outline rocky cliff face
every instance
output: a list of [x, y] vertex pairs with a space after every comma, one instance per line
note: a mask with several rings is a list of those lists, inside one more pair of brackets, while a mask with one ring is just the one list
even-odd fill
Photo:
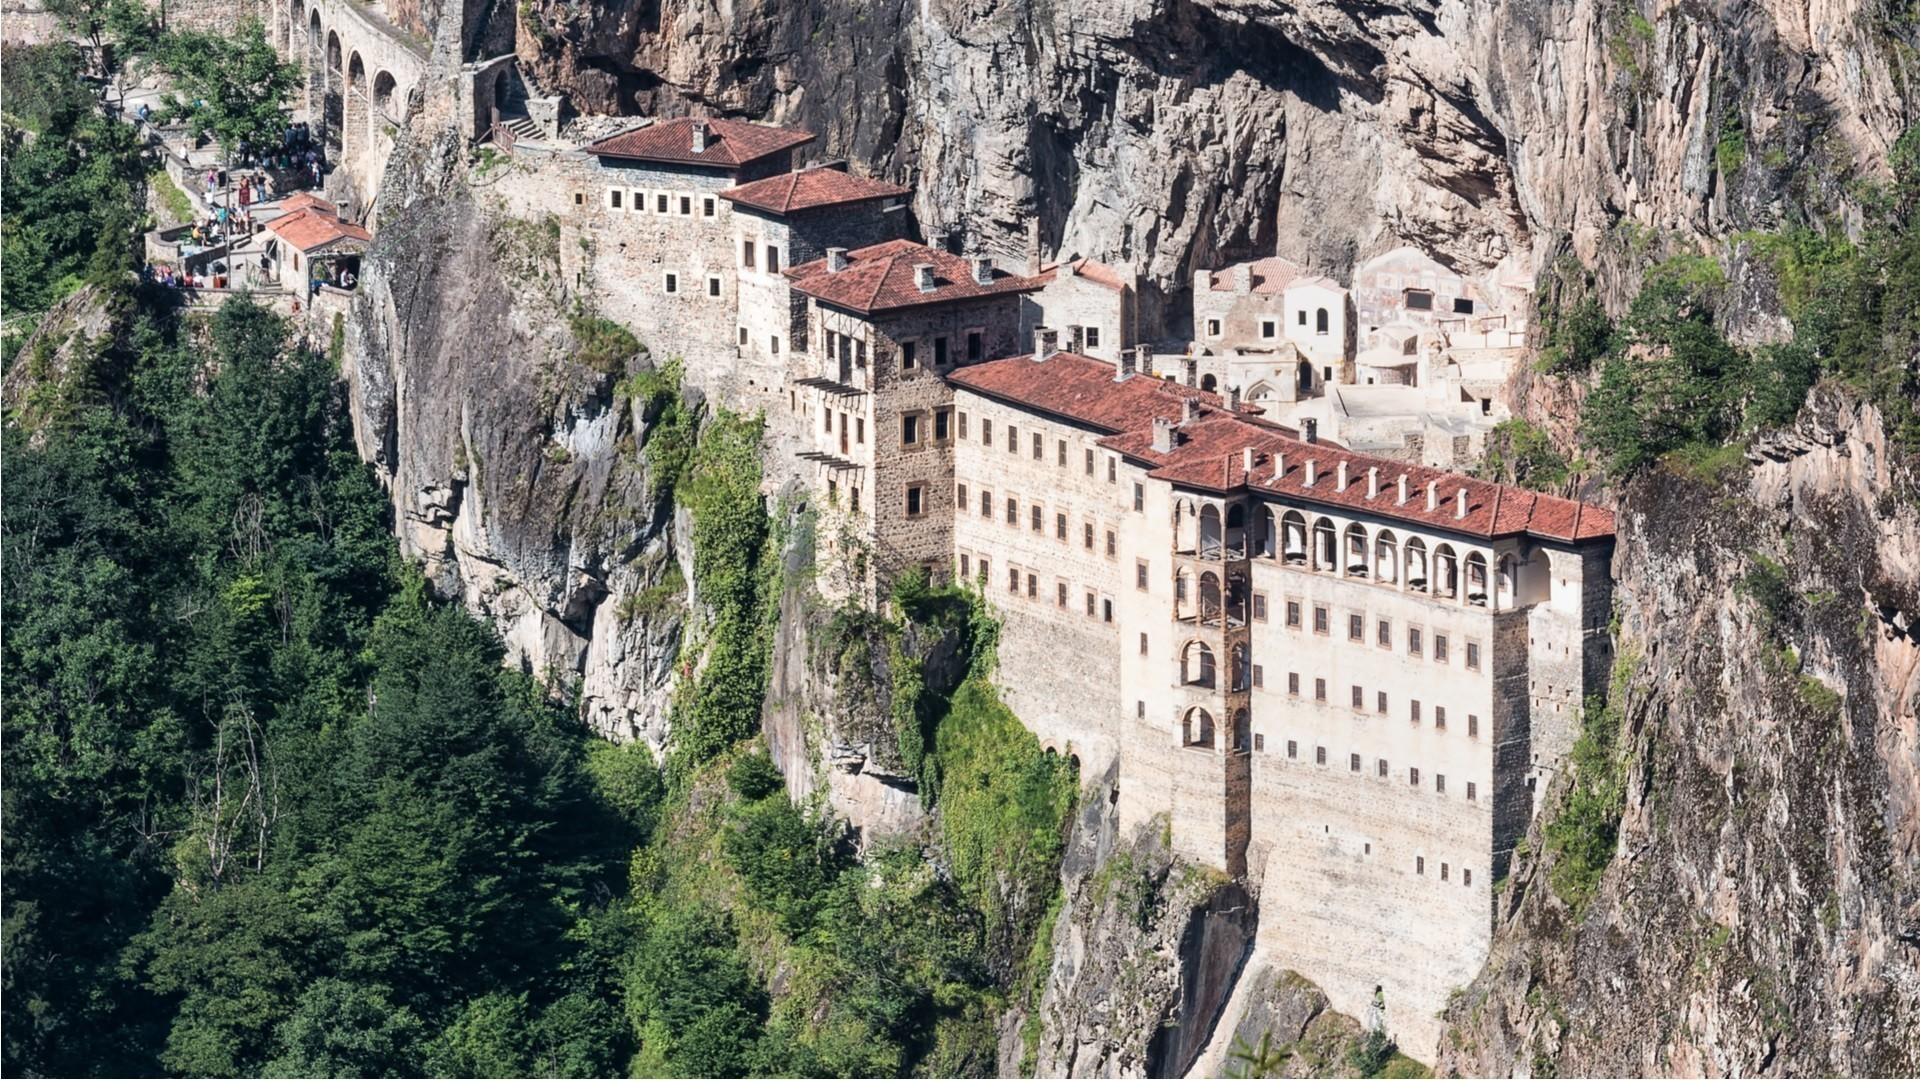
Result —
[[1821, 391], [1792, 430], [1757, 444], [1749, 463], [1716, 482], [1656, 473], [1625, 493], [1617, 571], [1624, 644], [1641, 660], [1626, 686], [1627, 796], [1618, 852], [1583, 913], [1569, 908], [1550, 886], [1551, 862], [1524, 862], [1507, 888], [1493, 957], [1486, 971], [1450, 1011], [1443, 1067], [1465, 1074], [1907, 1075], [1920, 1063], [1920, 791], [1920, 508], [1913, 464], [1891, 454], [1874, 410]]
[[1894, 7], [1857, 0], [1641, 6], [1597, 0], [1356, 4], [1265, 0], [954, 0], [782, 3], [771, 0], [615, 0], [588, 5], [532, 0], [519, 47], [536, 79], [590, 111], [671, 113], [697, 109], [791, 122], [822, 133], [821, 151], [916, 184], [920, 218], [970, 244], [1024, 252], [1032, 221], [1048, 245], [1138, 267], [1166, 291], [1215, 258], [1276, 251], [1337, 273], [1362, 256], [1412, 241], [1470, 270], [1537, 267], [1566, 240], [1590, 262], [1635, 253], [1655, 228], [1684, 241], [1844, 207], [1848, 177], [1882, 171], [1889, 146], [1915, 113], [1913, 30]]

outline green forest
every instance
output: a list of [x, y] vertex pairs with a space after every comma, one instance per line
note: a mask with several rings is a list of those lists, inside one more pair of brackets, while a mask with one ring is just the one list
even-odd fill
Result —
[[[643, 452], [682, 463], [665, 493], [691, 511], [708, 663], [672, 704], [676, 735], [664, 758], [593, 737], [572, 702], [506, 665], [496, 632], [439, 598], [397, 552], [386, 494], [354, 452], [334, 333], [310, 342], [265, 307], [235, 299], [213, 314], [188, 314], [132, 274], [149, 168], [128, 127], [99, 116], [74, 49], [8, 51], [5, 174], [9, 383], [23, 388], [9, 410], [4, 449], [4, 1064], [8, 1075], [709, 1075], [992, 1074], [1000, 1014], [1031, 991], [1030, 946], [1048, 914], [1074, 778], [1000, 706], [986, 682], [994, 632], [965, 594], [916, 587], [898, 609], [961, 643], [969, 678], [951, 693], [922, 688], [909, 705], [925, 776], [942, 776], [945, 812], [927, 846], [900, 844], [857, 858], [820, 806], [795, 806], [758, 739], [780, 536], [758, 498], [757, 421], [724, 413], [668, 416]], [[900, 637], [903, 626], [844, 616], [833, 633]]]

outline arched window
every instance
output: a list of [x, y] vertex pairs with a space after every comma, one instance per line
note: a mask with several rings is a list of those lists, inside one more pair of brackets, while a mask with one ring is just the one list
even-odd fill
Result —
[[1222, 596], [1220, 580], [1216, 574], [1210, 571], [1202, 574], [1199, 581], [1199, 615], [1202, 621], [1216, 620], [1220, 617], [1222, 609]]
[[1210, 392], [1217, 392], [1218, 383], [1216, 377], [1212, 374], [1205, 374], [1200, 381], [1200, 388], [1205, 391]]
[[1210, 647], [1202, 641], [1193, 641], [1186, 646], [1182, 655], [1182, 684], [1212, 689], [1216, 687], [1216, 661]]
[[1486, 606], [1487, 601], [1488, 571], [1485, 556], [1478, 551], [1467, 556], [1466, 563], [1467, 590], [1466, 597], [1468, 603], [1477, 606]]
[[1182, 741], [1184, 746], [1211, 748], [1214, 744], [1214, 721], [1211, 715], [1206, 709], [1196, 706], [1186, 713], [1182, 722]]
[[1510, 608], [1513, 604], [1515, 591], [1515, 565], [1511, 556], [1504, 554], [1498, 558], [1496, 582], [1496, 607], [1503, 610]]
[[1375, 539], [1373, 576], [1375, 580], [1387, 584], [1394, 584], [1398, 582], [1398, 544], [1392, 532], [1383, 530]]
[[1218, 558], [1220, 554], [1222, 535], [1222, 527], [1220, 511], [1217, 506], [1209, 504], [1201, 508], [1199, 519], [1199, 553], [1202, 557]]
[[1365, 528], [1357, 523], [1349, 525], [1346, 531], [1346, 555], [1345, 564], [1348, 576], [1365, 577], [1369, 575], [1369, 565], [1368, 540]]
[[1261, 507], [1259, 514], [1260, 527], [1255, 551], [1260, 557], [1271, 558], [1276, 557], [1279, 532], [1278, 522], [1273, 507]]
[[1450, 545], [1442, 544], [1434, 549], [1433, 562], [1433, 595], [1448, 599], [1459, 599], [1457, 557]]
[[1406, 542], [1404, 555], [1405, 563], [1404, 579], [1408, 587], [1415, 591], [1426, 592], [1429, 584], [1429, 578], [1426, 547], [1423, 541], [1417, 537], [1412, 537]]
[[1287, 563], [1297, 565], [1305, 564], [1308, 558], [1307, 545], [1307, 530], [1304, 516], [1298, 511], [1288, 510], [1281, 519], [1281, 548], [1283, 560]]
[[1229, 505], [1226, 512], [1225, 546], [1234, 557], [1240, 557], [1245, 551], [1245, 527], [1246, 513], [1243, 504], [1235, 503]]
[[1230, 651], [1230, 689], [1235, 692], [1248, 690], [1249, 671], [1245, 644], [1234, 644]]
[[1316, 334], [1324, 335], [1329, 332], [1329, 314], [1326, 308], [1318, 308], [1316, 314]]
[[1192, 552], [1197, 550], [1197, 535], [1196, 528], [1198, 517], [1197, 508], [1191, 500], [1184, 498], [1175, 499], [1173, 507], [1176, 550], [1183, 552]]
[[1314, 525], [1313, 562], [1313, 570], [1335, 570], [1338, 564], [1337, 539], [1335, 528], [1332, 522], [1325, 518], [1319, 518]]

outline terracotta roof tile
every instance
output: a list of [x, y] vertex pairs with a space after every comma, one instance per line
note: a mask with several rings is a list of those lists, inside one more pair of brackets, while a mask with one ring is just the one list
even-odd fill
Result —
[[[785, 271], [795, 290], [841, 308], [868, 314], [998, 295], [1010, 295], [1037, 290], [1043, 282], [995, 270], [990, 285], [974, 282], [970, 260], [910, 241], [897, 240], [849, 252], [847, 269], [829, 273], [825, 258], [799, 264]], [[933, 264], [936, 287], [923, 293], [915, 281], [914, 265], [922, 263]]]
[[281, 201], [279, 207], [283, 212], [288, 213], [307, 208], [317, 208], [337, 215], [337, 205], [306, 191], [301, 191]]
[[341, 221], [332, 214], [315, 207], [307, 207], [279, 217], [265, 224], [267, 228], [292, 247], [303, 252], [310, 252], [344, 240], [371, 241], [371, 234], [361, 226]]
[[[588, 145], [587, 152], [604, 157], [736, 168], [812, 141], [817, 137], [809, 132], [725, 119], [707, 119], [703, 121], [684, 117], [659, 122], [620, 133]], [[705, 122], [708, 132], [704, 151], [693, 151], [693, 124]]]
[[[1183, 486], [1222, 492], [1244, 489], [1281, 496], [1290, 501], [1364, 512], [1441, 531], [1490, 539], [1523, 534], [1563, 542], [1598, 540], [1614, 535], [1614, 514], [1600, 507], [1412, 464], [1356, 453], [1328, 440], [1307, 444], [1293, 430], [1226, 409], [1216, 395], [1145, 376], [1115, 382], [1113, 365], [1064, 352], [1039, 362], [1022, 356], [958, 369], [947, 376], [951, 384], [1111, 432], [1099, 444], [1147, 464], [1153, 477]], [[1153, 419], [1182, 419], [1186, 397], [1202, 403], [1196, 418], [1179, 426], [1180, 442], [1170, 453], [1153, 450]], [[1368, 470], [1378, 468], [1378, 488], [1372, 499], [1367, 496]], [[1398, 479], [1407, 476], [1408, 498], [1404, 505], [1398, 502]], [[1437, 507], [1427, 510], [1427, 484], [1436, 483]], [[1305, 484], [1306, 461], [1316, 463], [1315, 483]], [[1245, 449], [1255, 450], [1255, 466], [1250, 475], [1245, 466]], [[1467, 492], [1467, 513], [1459, 517], [1458, 501], [1461, 490]], [[1339, 465], [1347, 464], [1347, 485], [1339, 487]], [[1284, 472], [1275, 476], [1276, 458], [1284, 464]]]
[[[1068, 261], [1065, 265], [1070, 265], [1076, 275], [1115, 291], [1125, 290], [1129, 285], [1119, 270], [1109, 265], [1085, 258]], [[1062, 263], [1056, 262], [1044, 265], [1035, 279], [1050, 283], [1055, 279]]]
[[832, 168], [815, 168], [766, 178], [722, 191], [720, 197], [769, 213], [780, 214], [907, 195], [911, 188], [857, 176]]
[[1235, 290], [1235, 277], [1251, 266], [1253, 274], [1252, 292], [1261, 295], [1278, 295], [1301, 273], [1300, 266], [1284, 258], [1272, 256], [1244, 264], [1238, 264], [1209, 272], [1209, 288], [1216, 292], [1231, 292]]

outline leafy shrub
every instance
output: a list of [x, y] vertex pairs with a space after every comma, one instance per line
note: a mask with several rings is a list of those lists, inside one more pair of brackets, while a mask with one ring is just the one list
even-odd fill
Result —
[[783, 785], [783, 777], [768, 755], [759, 751], [740, 755], [728, 769], [727, 780], [729, 788], [744, 800], [751, 802], [763, 799], [780, 791]]
[[569, 326], [575, 342], [574, 356], [576, 360], [599, 372], [620, 375], [624, 369], [626, 361], [641, 352], [641, 345], [632, 333], [615, 321], [580, 308], [569, 319]]

